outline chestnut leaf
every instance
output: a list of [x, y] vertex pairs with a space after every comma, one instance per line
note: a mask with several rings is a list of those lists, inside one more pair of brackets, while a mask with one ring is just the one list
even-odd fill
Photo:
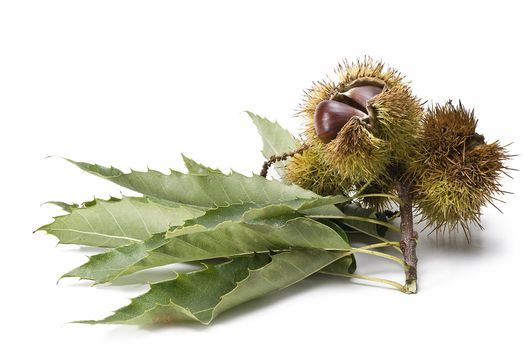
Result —
[[76, 277], [93, 280], [97, 283], [111, 282], [119, 277], [142, 270], [169, 264], [245, 255], [255, 253], [301, 249], [349, 250], [350, 246], [343, 235], [334, 229], [317, 221], [303, 217], [294, 217], [284, 221], [280, 216], [276, 216], [274, 220], [259, 220], [255, 223], [242, 221], [223, 221], [219, 224], [206, 227], [202, 225], [193, 225], [172, 232], [172, 238], [166, 238], [162, 235], [156, 235], [143, 242], [121, 247], [90, 257], [87, 263], [67, 273], [62, 277]]
[[[267, 160], [274, 155], [278, 155], [295, 150], [300, 146], [300, 142], [288, 131], [279, 125], [279, 123], [270, 121], [269, 120], [254, 113], [247, 111], [247, 113], [257, 128], [260, 135], [262, 137], [263, 145], [262, 153]], [[275, 164], [275, 169], [279, 176], [283, 177], [285, 173], [281, 165], [284, 164], [284, 161]]]
[[36, 231], [42, 230], [57, 237], [61, 244], [74, 244], [101, 247], [115, 247], [143, 241], [149, 238], [155, 233], [164, 232], [170, 227], [177, 225], [181, 225], [187, 220], [203, 215], [205, 212], [199, 209], [171, 202], [167, 202], [143, 197], [124, 197], [120, 199], [112, 197], [108, 200], [98, 199], [78, 205], [55, 202], [51, 203], [61, 206], [69, 214], [55, 217], [53, 222], [40, 227]]
[[224, 174], [218, 171], [209, 171], [197, 174], [193, 173], [187, 174], [172, 170], [169, 174], [164, 174], [158, 171], [150, 170], [143, 172], [134, 170], [129, 173], [125, 173], [115, 167], [105, 167], [100, 165], [68, 160], [82, 169], [94, 175], [104, 178], [117, 184], [148, 196], [183, 204], [209, 208], [247, 202], [266, 203], [277, 201], [293, 200], [297, 198], [319, 198], [319, 195], [295, 185], [290, 185], [274, 180], [268, 180], [256, 174], [250, 177], [234, 172]]
[[274, 255], [266, 254], [255, 254], [251, 256], [234, 258], [224, 263], [204, 265], [203, 269], [198, 271], [180, 274], [172, 280], [151, 284], [148, 292], [133, 299], [130, 304], [114, 312], [114, 314], [102, 320], [94, 321], [79, 321], [83, 323], [135, 324], [140, 325], [171, 323], [183, 321], [195, 321], [208, 325], [216, 316], [240, 304], [290, 286], [319, 271], [325, 267], [350, 254], [342, 251], [335, 252], [315, 249], [307, 250], [294, 250], [278, 253]]

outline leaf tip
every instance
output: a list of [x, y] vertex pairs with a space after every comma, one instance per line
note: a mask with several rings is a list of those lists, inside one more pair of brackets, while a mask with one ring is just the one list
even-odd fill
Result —
[[47, 224], [46, 224], [39, 227], [35, 229], [32, 233], [34, 234], [39, 231], [43, 231], [47, 233], [48, 233], [48, 228], [50, 224], [51, 226], [51, 223]]
[[71, 321], [66, 324], [85, 324], [94, 325], [100, 323], [102, 323], [102, 321], [92, 320], [77, 320], [75, 321]]
[[267, 119], [251, 111], [245, 110], [246, 111], [242, 111], [247, 114], [255, 124], [260, 121], [265, 119]]
[[44, 159], [55, 158], [62, 158], [63, 160], [63, 157], [58, 155], [48, 155], [44, 157]]

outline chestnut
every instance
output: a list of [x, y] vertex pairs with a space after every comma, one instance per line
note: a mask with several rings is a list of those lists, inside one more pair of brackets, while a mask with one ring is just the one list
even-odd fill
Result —
[[328, 143], [334, 139], [345, 124], [353, 117], [358, 117], [364, 123], [372, 127], [372, 121], [368, 114], [367, 105], [369, 100], [383, 91], [383, 86], [369, 85], [365, 84], [352, 87], [347, 91], [333, 96], [332, 100], [324, 100], [317, 105], [314, 116], [314, 125], [316, 133], [322, 142]]
[[363, 112], [347, 104], [333, 100], [324, 100], [317, 105], [314, 116], [314, 125], [316, 133], [322, 142], [328, 143], [334, 139], [345, 124], [353, 117], [359, 117], [362, 119], [368, 119], [368, 116]]
[[354, 102], [353, 106], [367, 113], [367, 106], [368, 100], [382, 92], [384, 88], [370, 85], [365, 85], [363, 86], [358, 86], [350, 88], [344, 95]]

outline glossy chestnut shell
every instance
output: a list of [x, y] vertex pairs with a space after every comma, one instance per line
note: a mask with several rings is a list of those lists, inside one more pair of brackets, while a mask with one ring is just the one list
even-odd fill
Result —
[[318, 136], [323, 143], [328, 143], [334, 139], [342, 128], [352, 117], [357, 116], [363, 118], [368, 116], [365, 113], [347, 104], [333, 100], [324, 100], [318, 104], [315, 111], [314, 124], [315, 129]]
[[343, 94], [339, 94], [330, 100], [324, 100], [317, 105], [314, 116], [314, 125], [316, 133], [322, 142], [328, 143], [334, 139], [345, 124], [354, 117], [358, 118], [363, 122], [369, 125], [371, 124], [371, 119], [368, 114], [367, 107], [368, 100], [377, 95], [383, 91], [383, 87], [372, 85], [359, 85], [351, 88]]

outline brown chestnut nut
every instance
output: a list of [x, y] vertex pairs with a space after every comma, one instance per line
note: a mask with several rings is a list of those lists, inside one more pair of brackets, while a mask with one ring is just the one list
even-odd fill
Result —
[[316, 133], [322, 142], [328, 143], [334, 139], [345, 124], [353, 117], [358, 117], [364, 120], [368, 120], [369, 118], [367, 114], [355, 108], [344, 103], [332, 100], [324, 100], [317, 105], [314, 116], [314, 125]]
[[381, 87], [370, 85], [363, 85], [350, 88], [348, 91], [343, 94], [344, 95], [354, 102], [353, 107], [360, 109], [362, 111], [367, 112], [367, 106], [368, 100], [375, 96], [379, 94], [383, 91], [383, 87]]

